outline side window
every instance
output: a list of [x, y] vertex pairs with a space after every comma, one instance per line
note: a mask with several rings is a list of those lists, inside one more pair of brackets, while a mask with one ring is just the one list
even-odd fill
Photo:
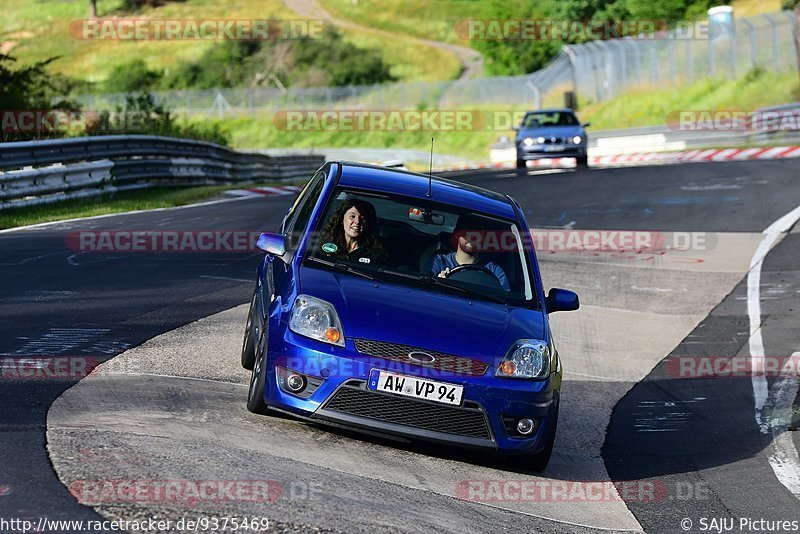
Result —
[[286, 226], [284, 232], [287, 237], [287, 250], [293, 251], [299, 242], [303, 232], [307, 226], [314, 208], [319, 198], [324, 185], [325, 173], [319, 172], [312, 179], [298, 198], [294, 205], [286, 222]]
[[321, 171], [310, 178], [298, 195], [294, 202], [290, 207], [281, 225], [281, 232], [286, 233], [288, 228], [291, 226], [298, 213], [298, 208], [306, 199], [310, 191], [311, 190], [321, 174], [324, 176], [324, 173]]

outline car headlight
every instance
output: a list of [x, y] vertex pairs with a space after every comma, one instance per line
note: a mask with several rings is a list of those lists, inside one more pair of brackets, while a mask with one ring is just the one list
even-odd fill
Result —
[[582, 141], [583, 140], [581, 136], [577, 135], [571, 138], [572, 143], [576, 144], [580, 144]]
[[330, 303], [317, 298], [301, 294], [296, 299], [293, 305], [289, 326], [290, 330], [298, 334], [320, 341], [343, 347], [345, 346], [342, 327], [335, 309]]
[[495, 376], [499, 377], [520, 378], [543, 378], [549, 375], [551, 354], [550, 348], [544, 341], [532, 339], [520, 339], [513, 344], [497, 369]]
[[539, 144], [544, 144], [546, 140], [545, 138], [540, 136], [536, 138], [536, 143]]
[[522, 142], [524, 146], [532, 146], [534, 141], [533, 140], [533, 139], [529, 137], [525, 137]]

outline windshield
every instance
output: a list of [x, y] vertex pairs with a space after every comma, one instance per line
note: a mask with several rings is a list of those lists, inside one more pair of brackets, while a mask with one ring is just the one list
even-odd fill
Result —
[[522, 123], [522, 127], [527, 128], [533, 128], [553, 126], [575, 126], [579, 124], [578, 120], [573, 113], [557, 111], [558, 112], [539, 112], [527, 114], [523, 119]]
[[304, 265], [308, 267], [333, 269], [356, 276], [365, 276], [498, 302], [521, 305], [537, 305], [529, 261], [521, 232], [516, 222], [419, 199], [378, 195], [339, 189], [310, 238]]

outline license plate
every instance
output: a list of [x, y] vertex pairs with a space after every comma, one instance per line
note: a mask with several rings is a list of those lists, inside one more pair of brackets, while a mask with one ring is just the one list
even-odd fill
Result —
[[545, 145], [544, 147], [544, 151], [547, 152], [557, 152], [562, 151], [564, 150], [564, 146], [558, 145]]
[[368, 389], [380, 391], [452, 405], [460, 405], [463, 392], [463, 386], [424, 379], [373, 369], [370, 373], [368, 384]]

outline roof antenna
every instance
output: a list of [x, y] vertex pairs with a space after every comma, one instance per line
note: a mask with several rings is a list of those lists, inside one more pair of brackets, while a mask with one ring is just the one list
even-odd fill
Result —
[[432, 181], [432, 165], [433, 157], [434, 143], [434, 139], [432, 136], [431, 143], [430, 163], [429, 170], [429, 183], [428, 190], [426, 195], [429, 199], [431, 197]]

